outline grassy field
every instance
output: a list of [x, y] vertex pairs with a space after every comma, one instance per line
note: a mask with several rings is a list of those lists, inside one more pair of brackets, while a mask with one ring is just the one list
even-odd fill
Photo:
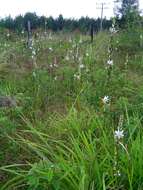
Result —
[[113, 190], [143, 190], [143, 38], [142, 40], [143, 31], [136, 30], [134, 31], [120, 31], [113, 35], [109, 31], [96, 34], [92, 45], [90, 42], [90, 37], [78, 34], [55, 34], [49, 33], [45, 35], [39, 32], [33, 40], [33, 43], [30, 48], [26, 48], [26, 38], [23, 33], [19, 36], [15, 34], [6, 32], [0, 34], [0, 99], [8, 98], [9, 104], [0, 108], [0, 190]]

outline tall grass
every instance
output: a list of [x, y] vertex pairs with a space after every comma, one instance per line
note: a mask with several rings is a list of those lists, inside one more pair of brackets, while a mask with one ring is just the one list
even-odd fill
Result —
[[[16, 38], [15, 42], [8, 41], [6, 46], [1, 44], [0, 52], [7, 52], [7, 57], [0, 56], [1, 63], [0, 70], [2, 74], [2, 78], [0, 94], [6, 96], [14, 96], [17, 100], [17, 107], [8, 109], [4, 108], [0, 108], [0, 140], [2, 148], [0, 154], [0, 190], [16, 190], [20, 189], [27, 190], [101, 190], [143, 190], [143, 175], [142, 171], [143, 167], [143, 153], [142, 149], [143, 145], [142, 114], [143, 113], [142, 104], [143, 99], [142, 92], [142, 56], [140, 50], [140, 39], [138, 34], [134, 39], [125, 33], [116, 34], [111, 41], [111, 37], [107, 32], [96, 35], [95, 41], [91, 46], [90, 39], [86, 36], [65, 36], [52, 36], [52, 39], [47, 37], [37, 39], [34, 43], [33, 47], [35, 52], [36, 68], [33, 64], [31, 50], [25, 48], [24, 42]], [[121, 136], [114, 135], [121, 131]], [[112, 47], [112, 52], [107, 51]], [[113, 63], [111, 66], [106, 63]]]

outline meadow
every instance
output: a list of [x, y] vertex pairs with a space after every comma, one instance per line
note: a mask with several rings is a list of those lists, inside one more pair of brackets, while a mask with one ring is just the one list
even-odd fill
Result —
[[0, 188], [0, 190], [108, 190], [143, 190], [143, 31], [136, 28], [130, 31], [124, 30], [114, 31], [114, 29], [95, 34], [93, 43], [90, 42], [90, 36], [78, 33], [53, 33], [49, 31], [45, 34], [41, 31], [37, 31], [33, 37], [32, 45], [27, 49], [27, 34], [24, 32], [18, 35], [8, 31], [2, 31], [0, 34], [0, 100], [8, 97], [8, 104], [2, 105], [0, 101]]

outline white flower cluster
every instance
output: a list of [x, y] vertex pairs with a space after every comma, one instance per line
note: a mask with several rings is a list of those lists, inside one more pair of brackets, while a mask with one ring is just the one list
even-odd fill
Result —
[[79, 67], [81, 69], [85, 68], [84, 64], [80, 64]]
[[32, 52], [32, 59], [34, 59], [36, 55], [36, 51], [33, 47]]
[[74, 74], [74, 79], [79, 80], [80, 80], [81, 77], [80, 74]]
[[115, 28], [115, 26], [116, 25], [112, 24], [112, 27], [109, 28], [110, 33], [113, 34], [117, 33], [118, 32]]
[[113, 60], [110, 60], [110, 58], [107, 62], [108, 67], [109, 66], [113, 66]]
[[49, 66], [51, 67], [49, 68], [55, 68], [53, 67], [57, 68], [58, 66], [59, 65], [55, 63], [51, 63]]

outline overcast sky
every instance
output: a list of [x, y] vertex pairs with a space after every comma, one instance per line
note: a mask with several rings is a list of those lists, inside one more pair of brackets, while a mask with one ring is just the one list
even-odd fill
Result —
[[[22, 15], [26, 12], [36, 12], [39, 16], [41, 15], [57, 17], [60, 14], [67, 18], [78, 18], [82, 16], [87, 16], [95, 18], [100, 16], [100, 5], [99, 5], [103, 0], [0, 0], [1, 1], [0, 8], [0, 17], [4, 17], [10, 15], [13, 17], [17, 15], [22, 14]], [[104, 10], [104, 16], [109, 17], [113, 16], [113, 0], [104, 0], [105, 3], [106, 1], [106, 9], [107, 7], [109, 8]], [[140, 0], [140, 9], [143, 9], [143, 0]]]

